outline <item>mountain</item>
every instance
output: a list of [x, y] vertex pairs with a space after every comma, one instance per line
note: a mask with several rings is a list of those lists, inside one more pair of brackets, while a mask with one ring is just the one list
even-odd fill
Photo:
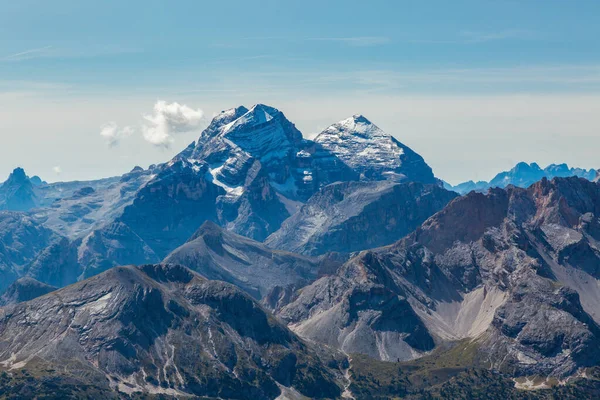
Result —
[[323, 185], [340, 180], [354, 180], [358, 177], [336, 157], [322, 149], [319, 145], [311, 141], [304, 139], [302, 135], [280, 110], [258, 103], [250, 109], [240, 107], [222, 112], [202, 134], [190, 155], [192, 159], [208, 163], [210, 176], [214, 183], [224, 188], [230, 197], [236, 197], [245, 191], [245, 183], [248, 172], [257, 161], [270, 184], [277, 192], [286, 198], [305, 200]]
[[33, 186], [35, 187], [48, 184], [44, 181], [38, 176], [33, 176], [29, 178], [29, 179]]
[[476, 182], [472, 181], [468, 181], [454, 186], [445, 183], [444, 188], [448, 190], [454, 191], [460, 194], [466, 194], [472, 191], [483, 192], [487, 191], [490, 187], [489, 183], [485, 181], [478, 181]]
[[387, 134], [365, 117], [361, 115], [356, 115], [332, 125], [323, 131], [315, 138], [315, 142], [334, 154], [361, 176], [362, 179], [375, 180], [390, 179], [416, 181], [426, 183], [436, 183], [432, 170], [425, 162], [422, 157], [405, 145], [401, 143], [392, 136]]
[[[18, 198], [23, 210], [40, 225], [50, 229], [69, 241], [56, 241], [32, 262], [30, 276], [49, 284], [61, 286], [96, 274], [118, 265], [157, 263], [183, 244], [208, 220], [232, 232], [261, 242], [281, 228], [282, 223], [298, 210], [303, 203], [325, 186], [340, 181], [349, 182], [361, 179], [382, 180], [404, 173], [408, 178], [434, 181], [430, 170], [420, 157], [377, 128], [362, 117], [344, 133], [343, 141], [356, 144], [361, 134], [366, 138], [360, 145], [364, 149], [377, 149], [377, 158], [367, 157], [359, 164], [330, 149], [324, 133], [318, 141], [306, 140], [280, 110], [258, 103], [249, 109], [242, 106], [222, 112], [215, 117], [197, 140], [168, 162], [144, 169], [137, 167], [124, 176], [84, 182], [67, 182], [33, 185], [22, 170], [16, 170], [8, 184], [1, 186], [7, 198]], [[386, 146], [392, 150], [384, 155]]]
[[461, 194], [465, 194], [473, 190], [483, 192], [491, 188], [497, 187], [502, 188], [512, 185], [525, 188], [538, 181], [543, 178], [552, 179], [556, 177], [568, 177], [572, 176], [581, 177], [592, 181], [599, 176], [598, 171], [593, 169], [569, 168], [567, 164], [551, 164], [543, 169], [536, 163], [528, 164], [522, 161], [509, 171], [502, 172], [496, 175], [490, 182], [480, 181], [476, 183], [472, 181], [465, 182], [455, 186], [447, 188]]
[[313, 256], [325, 254], [330, 251], [348, 253], [393, 243], [415, 229], [428, 218], [441, 209], [457, 195], [436, 185], [427, 185], [416, 182], [402, 184], [391, 181], [378, 182], [341, 182], [326, 186], [317, 193], [295, 214], [283, 223], [280, 229], [268, 237], [264, 243], [271, 247]]
[[12, 304], [16, 304], [34, 299], [56, 290], [58, 288], [43, 283], [28, 277], [23, 277], [11, 284], [5, 291], [0, 298], [0, 307], [6, 306]]
[[[249, 110], [243, 106], [221, 112], [202, 133], [200, 138], [167, 163], [155, 166], [139, 178], [128, 178], [132, 183], [121, 197], [109, 209], [101, 199], [116, 197], [106, 188], [93, 192], [88, 188], [74, 194], [77, 199], [64, 198], [53, 205], [52, 216], [45, 217], [41, 211], [37, 214], [50, 226], [62, 233], [79, 231], [77, 255], [81, 277], [88, 277], [117, 265], [158, 262], [187, 241], [205, 221], [212, 221], [232, 232], [261, 241], [279, 229], [284, 221], [297, 211], [301, 204], [323, 187], [337, 181], [357, 181], [362, 173], [317, 142], [304, 139], [302, 135], [280, 110], [259, 103]], [[89, 224], [84, 221], [96, 221], [100, 215], [104, 224]], [[114, 188], [124, 192], [125, 188], [113, 182]], [[382, 172], [380, 179], [389, 177]], [[93, 212], [95, 206], [101, 213]], [[376, 141], [366, 147], [377, 145]]]
[[260, 307], [254, 300], [231, 285], [221, 282], [209, 281], [185, 268], [172, 265], [147, 265], [139, 267], [119, 267], [92, 278], [30, 301], [0, 309], [0, 370], [5, 371], [0, 382], [0, 391], [13, 394], [25, 385], [39, 397], [50, 395], [65, 398], [115, 398], [137, 393], [183, 397], [243, 399], [275, 399], [283, 393], [312, 398], [339, 398], [341, 391], [340, 384], [344, 358], [327, 350], [305, 343]]
[[[65, 210], [71, 215], [65, 215], [61, 206], [54, 202], [77, 196], [79, 192], [92, 190], [107, 196], [98, 200], [89, 207], [94, 210], [107, 207], [102, 202], [110, 203], [121, 194], [120, 188], [124, 192], [128, 192], [129, 188], [116, 187], [121, 180], [132, 178], [129, 174], [119, 177], [106, 178], [92, 181], [83, 181], [48, 183], [35, 176], [30, 178], [22, 168], [16, 168], [10, 175], [7, 181], [0, 185], [0, 210], [21, 211], [26, 212], [35, 209], [40, 212], [40, 217], [49, 219], [48, 224], [57, 229], [67, 229], [64, 224], [75, 222], [79, 210]], [[150, 176], [150, 171], [140, 174], [140, 170], [134, 170], [131, 174]], [[53, 217], [62, 221], [52, 221]], [[95, 215], [89, 215], [88, 219], [93, 218]], [[104, 216], [98, 216], [98, 220]], [[59, 214], [57, 218], [53, 216]]]
[[16, 168], [10, 175], [7, 181], [4, 182], [0, 187], [0, 210], [25, 211], [35, 207], [37, 203], [36, 195], [34, 192], [34, 187], [31, 181], [22, 168]]
[[346, 263], [335, 275], [322, 278], [302, 289], [278, 314], [296, 332], [301, 336], [336, 346], [348, 352], [358, 352], [383, 360], [408, 360], [420, 357], [425, 353], [461, 340], [462, 351], [472, 354], [472, 366], [490, 368], [517, 378], [536, 376], [562, 378], [575, 375], [583, 369], [600, 365], [600, 280], [600, 185], [581, 178], [543, 179], [528, 188], [493, 189], [486, 195], [474, 192], [454, 200], [445, 208], [424, 222], [417, 230], [393, 245], [363, 252]]
[[261, 243], [225, 230], [212, 222], [206, 222], [189, 241], [171, 253], [164, 261], [165, 263], [180, 264], [198, 272], [209, 279], [225, 281], [234, 284], [259, 299], [265, 296], [276, 286], [284, 287], [291, 286], [299, 288], [305, 286], [319, 277], [325, 267], [319, 260], [294, 254], [289, 252], [270, 249]]
[[46, 184], [35, 189], [38, 199], [42, 199], [40, 205], [32, 215], [39, 222], [66, 237], [73, 239], [78, 239], [112, 221], [122, 213], [125, 207], [131, 204], [138, 191], [154, 177], [154, 169], [143, 170], [139, 167], [120, 177], [104, 179], [95, 181], [65, 182]]
[[56, 241], [60, 240], [60, 236], [39, 224], [35, 220], [21, 212], [4, 211], [0, 211], [0, 293], [9, 286], [9, 285], [20, 277], [24, 275], [27, 265], [33, 261], [46, 248]]

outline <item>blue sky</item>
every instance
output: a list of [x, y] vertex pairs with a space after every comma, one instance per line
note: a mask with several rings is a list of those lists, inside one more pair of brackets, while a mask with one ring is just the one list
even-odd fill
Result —
[[[158, 100], [182, 103], [210, 117], [214, 112], [241, 104], [267, 103], [284, 111], [307, 136], [342, 118], [360, 112], [424, 156], [439, 177], [455, 182], [470, 179], [488, 179], [496, 172], [522, 160], [543, 164], [565, 161], [578, 166], [600, 168], [596, 150], [600, 144], [600, 23], [600, 3], [596, 1], [305, 1], [87, 1], [59, 0], [51, 2], [24, 0], [17, 2], [0, 1], [0, 177], [18, 165], [49, 180], [93, 178], [121, 173], [135, 166], [164, 161], [197, 137], [198, 131], [190, 130], [176, 135], [170, 149], [144, 142], [139, 126]], [[107, 146], [99, 131], [110, 122], [134, 128], [134, 132], [117, 146]]]

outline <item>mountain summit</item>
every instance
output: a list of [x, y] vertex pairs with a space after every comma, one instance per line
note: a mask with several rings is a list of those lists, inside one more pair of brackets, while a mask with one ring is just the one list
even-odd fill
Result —
[[435, 179], [432, 170], [425, 162], [422, 157], [390, 135], [386, 133], [362, 115], [354, 115], [327, 128], [315, 138], [315, 142], [332, 152], [354, 170], [360, 174], [362, 179], [377, 180], [393, 178], [403, 180], [417, 181], [425, 183], [434, 183]]
[[304, 139], [300, 131], [278, 109], [262, 104], [258, 104], [248, 109], [242, 106], [221, 112], [203, 133], [191, 152], [186, 151], [177, 157], [189, 159], [194, 162], [208, 164], [208, 175], [213, 183], [223, 188], [232, 199], [239, 197], [245, 192], [248, 185], [248, 177], [263, 175], [276, 192], [290, 199], [306, 200], [323, 185], [339, 180], [356, 180], [357, 178], [351, 169], [331, 154], [324, 154], [321, 148], [314, 143]]

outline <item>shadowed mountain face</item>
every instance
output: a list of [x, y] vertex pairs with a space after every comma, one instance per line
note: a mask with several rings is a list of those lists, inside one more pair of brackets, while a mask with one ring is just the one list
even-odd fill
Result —
[[274, 399], [284, 391], [308, 397], [338, 398], [341, 392], [336, 380], [337, 370], [320, 362], [323, 356], [332, 366], [334, 354], [317, 352], [269, 315], [251, 298], [232, 286], [221, 282], [209, 281], [183, 267], [163, 265], [148, 265], [140, 267], [118, 267], [98, 276], [29, 302], [0, 308], [0, 369], [7, 371], [27, 371], [30, 382], [42, 382], [52, 379], [63, 391], [96, 392], [107, 398], [118, 391], [125, 393], [141, 392], [174, 396], [204, 396], [212, 398], [250, 399]]
[[599, 174], [597, 170], [591, 169], [588, 170], [580, 168], [569, 168], [567, 164], [552, 164], [542, 170], [537, 163], [529, 164], [522, 162], [509, 171], [502, 172], [498, 174], [489, 182], [482, 181], [476, 182], [471, 181], [465, 182], [455, 186], [446, 185], [447, 189], [456, 191], [458, 193], [465, 194], [471, 191], [485, 192], [490, 188], [504, 188], [510, 185], [525, 188], [542, 179], [543, 178], [552, 179], [556, 177], [569, 177], [573, 176], [580, 177], [593, 181], [598, 178]]
[[[436, 344], [468, 338], [493, 368], [519, 375], [543, 375], [568, 376], [578, 369], [600, 363], [599, 292], [600, 264], [600, 185], [578, 178], [557, 178], [552, 181], [543, 180], [526, 189], [491, 190], [487, 195], [473, 193], [453, 201], [414, 232], [394, 245], [362, 253], [350, 261], [334, 276], [322, 278], [306, 288], [278, 313], [301, 335], [386, 360], [397, 358], [410, 359], [431, 348], [433, 339]], [[404, 325], [389, 327], [387, 302], [374, 302], [371, 295], [362, 313], [353, 313], [357, 306], [349, 307], [357, 293], [376, 290], [399, 304], [393, 310], [404, 310]]]
[[348, 253], [393, 243], [415, 229], [428, 218], [441, 209], [457, 195], [435, 185], [426, 185], [419, 183], [398, 184], [392, 181], [381, 182], [346, 182], [329, 185], [316, 194], [295, 214], [283, 223], [280, 229], [267, 238], [265, 243], [271, 247], [309, 255], [320, 255], [331, 251]]
[[21, 276], [25, 274], [27, 265], [33, 261], [38, 255], [42, 251], [60, 238], [59, 236], [49, 229], [42, 226], [30, 217], [22, 213], [6, 211], [0, 211], [0, 292]]
[[207, 278], [225, 281], [234, 284], [260, 300], [272, 289], [277, 286], [284, 287], [288, 286], [301, 287], [315, 280], [326, 267], [325, 262], [283, 251], [269, 249], [263, 244], [227, 231], [210, 222], [206, 222], [194, 236], [185, 244], [177, 249], [165, 259], [166, 263], [180, 264], [198, 272]]

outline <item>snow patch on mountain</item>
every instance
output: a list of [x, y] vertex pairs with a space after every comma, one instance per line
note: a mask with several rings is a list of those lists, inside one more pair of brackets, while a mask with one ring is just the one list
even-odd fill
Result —
[[[209, 181], [225, 190], [228, 196], [233, 197], [238, 197], [242, 195], [244, 191], [243, 185], [230, 185], [218, 179], [221, 172], [225, 166], [225, 163], [219, 164], [210, 166], [207, 173], [207, 177]], [[227, 159], [226, 163], [230, 161]]]

